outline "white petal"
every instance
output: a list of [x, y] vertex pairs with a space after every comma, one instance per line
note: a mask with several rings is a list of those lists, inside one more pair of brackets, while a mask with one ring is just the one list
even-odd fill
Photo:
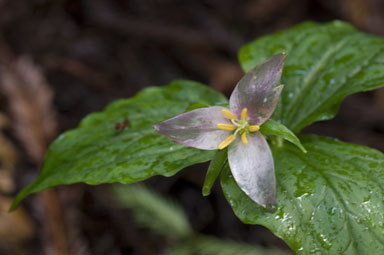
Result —
[[232, 174], [235, 180], [241, 189], [254, 201], [264, 207], [275, 204], [276, 188], [273, 157], [268, 144], [266, 140], [261, 133], [258, 132], [247, 135], [248, 141], [248, 145], [244, 145], [240, 139], [238, 139], [228, 147], [228, 159]]
[[230, 98], [230, 109], [235, 115], [239, 116], [244, 107], [248, 109], [248, 118], [252, 124], [260, 125], [266, 121], [271, 116], [275, 109], [282, 87], [275, 87], [279, 81], [282, 73], [282, 67], [286, 57], [287, 56], [282, 53], [274, 56], [252, 69], [239, 81]]
[[221, 110], [226, 108], [215, 106], [214, 107], [202, 108], [196, 109], [179, 115], [175, 117], [159, 123], [154, 126], [158, 134], [165, 136], [168, 138], [188, 146], [200, 149], [211, 150], [218, 149], [218, 145], [230, 135], [231, 135], [232, 131], [221, 130], [217, 128], [217, 124], [221, 123], [226, 124], [231, 124], [230, 120], [221, 113]]

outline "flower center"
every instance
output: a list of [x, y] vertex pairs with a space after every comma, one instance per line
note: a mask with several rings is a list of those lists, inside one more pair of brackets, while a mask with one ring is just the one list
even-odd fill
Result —
[[231, 144], [236, 138], [238, 134], [241, 136], [242, 141], [244, 145], [248, 145], [247, 134], [251, 132], [255, 132], [259, 130], [261, 128], [257, 125], [250, 125], [248, 121], [247, 120], [247, 108], [244, 108], [241, 113], [241, 115], [240, 119], [237, 119], [237, 116], [225, 109], [222, 109], [222, 114], [231, 120], [232, 124], [217, 124], [217, 128], [224, 130], [234, 131], [234, 133], [227, 138], [221, 143], [219, 144], [218, 149], [221, 150], [225, 148]]

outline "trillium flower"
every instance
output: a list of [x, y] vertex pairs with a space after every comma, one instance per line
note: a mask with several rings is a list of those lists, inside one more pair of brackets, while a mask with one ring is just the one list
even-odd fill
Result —
[[238, 83], [230, 97], [229, 109], [218, 106], [197, 109], [184, 113], [155, 125], [157, 133], [187, 146], [205, 150], [221, 150], [228, 147], [228, 162], [233, 176], [239, 187], [254, 201], [264, 207], [275, 204], [276, 186], [273, 157], [266, 139], [259, 131], [261, 125], [270, 118], [276, 107], [283, 85], [276, 86], [280, 79], [283, 65], [286, 55], [282, 53], [272, 57], [249, 71]]

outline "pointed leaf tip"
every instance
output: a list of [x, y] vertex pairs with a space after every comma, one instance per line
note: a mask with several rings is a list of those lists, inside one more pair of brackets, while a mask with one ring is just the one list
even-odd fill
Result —
[[300, 141], [293, 132], [286, 127], [282, 124], [272, 119], [270, 119], [262, 125], [260, 129], [261, 133], [265, 135], [269, 135], [276, 136], [280, 138], [288, 141], [297, 146], [303, 153], [307, 153], [307, 151]]

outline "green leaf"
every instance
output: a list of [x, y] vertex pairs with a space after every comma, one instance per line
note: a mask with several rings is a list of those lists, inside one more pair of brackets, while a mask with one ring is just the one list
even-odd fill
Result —
[[268, 120], [268, 121], [263, 124], [260, 128], [261, 133], [265, 135], [271, 136], [276, 136], [276, 146], [280, 147], [284, 145], [280, 141], [280, 139], [284, 139], [292, 143], [298, 147], [303, 153], [307, 152], [305, 148], [303, 146], [300, 141], [295, 135], [295, 134], [286, 127], [280, 123], [271, 119]]
[[242, 48], [238, 56], [246, 72], [272, 55], [285, 51], [289, 55], [284, 66], [281, 83], [285, 85], [279, 104], [273, 116], [275, 120], [280, 122], [296, 133], [313, 122], [333, 118], [337, 112], [340, 104], [345, 97], [353, 93], [375, 89], [384, 85], [384, 38], [358, 32], [355, 28], [348, 24], [340, 21], [323, 24], [308, 22], [284, 31], [262, 37]]
[[137, 184], [133, 184], [131, 185], [114, 185], [113, 190], [116, 197], [121, 206], [132, 210], [136, 221], [140, 225], [149, 229], [172, 240], [178, 240], [193, 236], [193, 231], [186, 215], [182, 208], [174, 202], [166, 198], [143, 185]]
[[227, 149], [223, 149], [225, 150], [218, 150], [215, 155], [211, 161], [208, 169], [207, 172], [203, 186], [202, 192], [203, 196], [208, 196], [214, 183], [227, 160]]
[[273, 148], [277, 180], [277, 207], [274, 213], [268, 212], [249, 199], [239, 188], [232, 177], [228, 168], [224, 169], [221, 177], [221, 182], [223, 190], [235, 213], [246, 224], [260, 224], [265, 226], [278, 236], [285, 240], [292, 250], [298, 254], [381, 254], [384, 248], [384, 155], [376, 150], [361, 146], [341, 142], [335, 139], [313, 136], [299, 136], [309, 153], [304, 154], [299, 151], [290, 143], [281, 148]]
[[[82, 182], [93, 185], [112, 182], [131, 183], [147, 179], [155, 175], [171, 176], [187, 166], [210, 160], [214, 155], [215, 151], [203, 151], [192, 148], [186, 147], [154, 133], [153, 125], [184, 112], [191, 105], [197, 104], [212, 105], [229, 103], [227, 99], [221, 94], [207, 87], [197, 83], [188, 81], [176, 81], [168, 86], [147, 88], [132, 98], [119, 100], [109, 105], [103, 112], [93, 113], [86, 117], [77, 128], [60, 135], [49, 148], [40, 175], [37, 180], [20, 192], [15, 199], [11, 208], [14, 209], [21, 200], [29, 194], [41, 191], [52, 186]], [[129, 128], [119, 133], [114, 129], [116, 122], [122, 122], [126, 116], [129, 120]]]
[[165, 250], [162, 254], [167, 255], [238, 255], [286, 255], [291, 254], [291, 252], [277, 249], [266, 248], [257, 246], [253, 246], [249, 244], [245, 243], [236, 242], [229, 240], [221, 240], [213, 237], [202, 235], [196, 235], [198, 236], [189, 239], [182, 243], [173, 246]]
[[189, 106], [186, 110], [186, 112], [189, 111], [196, 110], [194, 109], [209, 107], [209, 105], [207, 104], [193, 104]]

